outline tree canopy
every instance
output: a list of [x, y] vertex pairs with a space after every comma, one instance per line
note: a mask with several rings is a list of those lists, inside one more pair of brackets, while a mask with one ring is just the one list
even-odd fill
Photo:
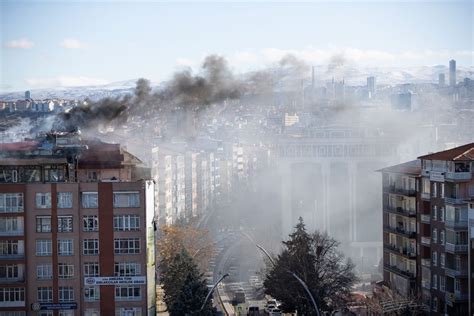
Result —
[[308, 287], [321, 311], [328, 311], [345, 306], [350, 298], [351, 288], [357, 279], [354, 272], [354, 266], [350, 260], [345, 260], [343, 255], [337, 249], [339, 242], [325, 234], [316, 231], [311, 234], [307, 232], [302, 217], [293, 232], [289, 235], [289, 239], [283, 242], [284, 248], [272, 263], [268, 264], [264, 285], [267, 294], [282, 302], [281, 308], [285, 312], [291, 312], [297, 310], [300, 315], [316, 315], [313, 305], [304, 288], [291, 273], [295, 273]]

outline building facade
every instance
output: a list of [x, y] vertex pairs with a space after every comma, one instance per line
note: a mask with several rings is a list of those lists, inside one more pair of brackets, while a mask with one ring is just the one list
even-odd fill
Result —
[[73, 135], [55, 134], [33, 141], [0, 145], [0, 292], [0, 315], [62, 315], [150, 315], [155, 313], [154, 218], [153, 183], [138, 166], [139, 160], [116, 144], [108, 144], [97, 141], [84, 141]]

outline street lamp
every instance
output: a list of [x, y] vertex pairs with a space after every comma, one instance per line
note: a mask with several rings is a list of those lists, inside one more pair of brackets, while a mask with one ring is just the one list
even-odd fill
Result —
[[200, 311], [199, 309], [200, 313], [204, 308], [204, 307], [208, 300], [211, 294], [217, 286], [224, 278], [230, 276], [228, 275], [230, 274], [226, 273], [216, 282], [208, 293], [205, 299], [205, 300], [202, 305]]

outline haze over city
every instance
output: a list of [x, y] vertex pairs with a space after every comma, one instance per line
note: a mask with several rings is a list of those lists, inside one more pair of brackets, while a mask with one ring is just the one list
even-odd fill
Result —
[[0, 316], [287, 315], [473, 315], [474, 197], [474, 90], [473, 1], [314, 1], [294, 2], [166, 1], [1, 1], [0, 5]]

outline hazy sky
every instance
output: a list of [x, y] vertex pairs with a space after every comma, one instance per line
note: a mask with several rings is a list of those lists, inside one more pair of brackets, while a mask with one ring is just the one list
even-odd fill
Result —
[[370, 1], [283, 3], [263, 1], [250, 3], [210, 2], [181, 2], [121, 1], [117, 3], [88, 1], [1, 1], [0, 38], [1, 46], [1, 91], [18, 90], [43, 87], [97, 84], [143, 77], [157, 81], [166, 79], [179, 67], [198, 64], [205, 55], [212, 53], [225, 55], [238, 72], [274, 62], [289, 52], [314, 64], [323, 64], [334, 54], [342, 53], [357, 65], [400, 66], [447, 64], [450, 58], [455, 58], [460, 66], [473, 66], [473, 1], [400, 1], [396, 2]]

